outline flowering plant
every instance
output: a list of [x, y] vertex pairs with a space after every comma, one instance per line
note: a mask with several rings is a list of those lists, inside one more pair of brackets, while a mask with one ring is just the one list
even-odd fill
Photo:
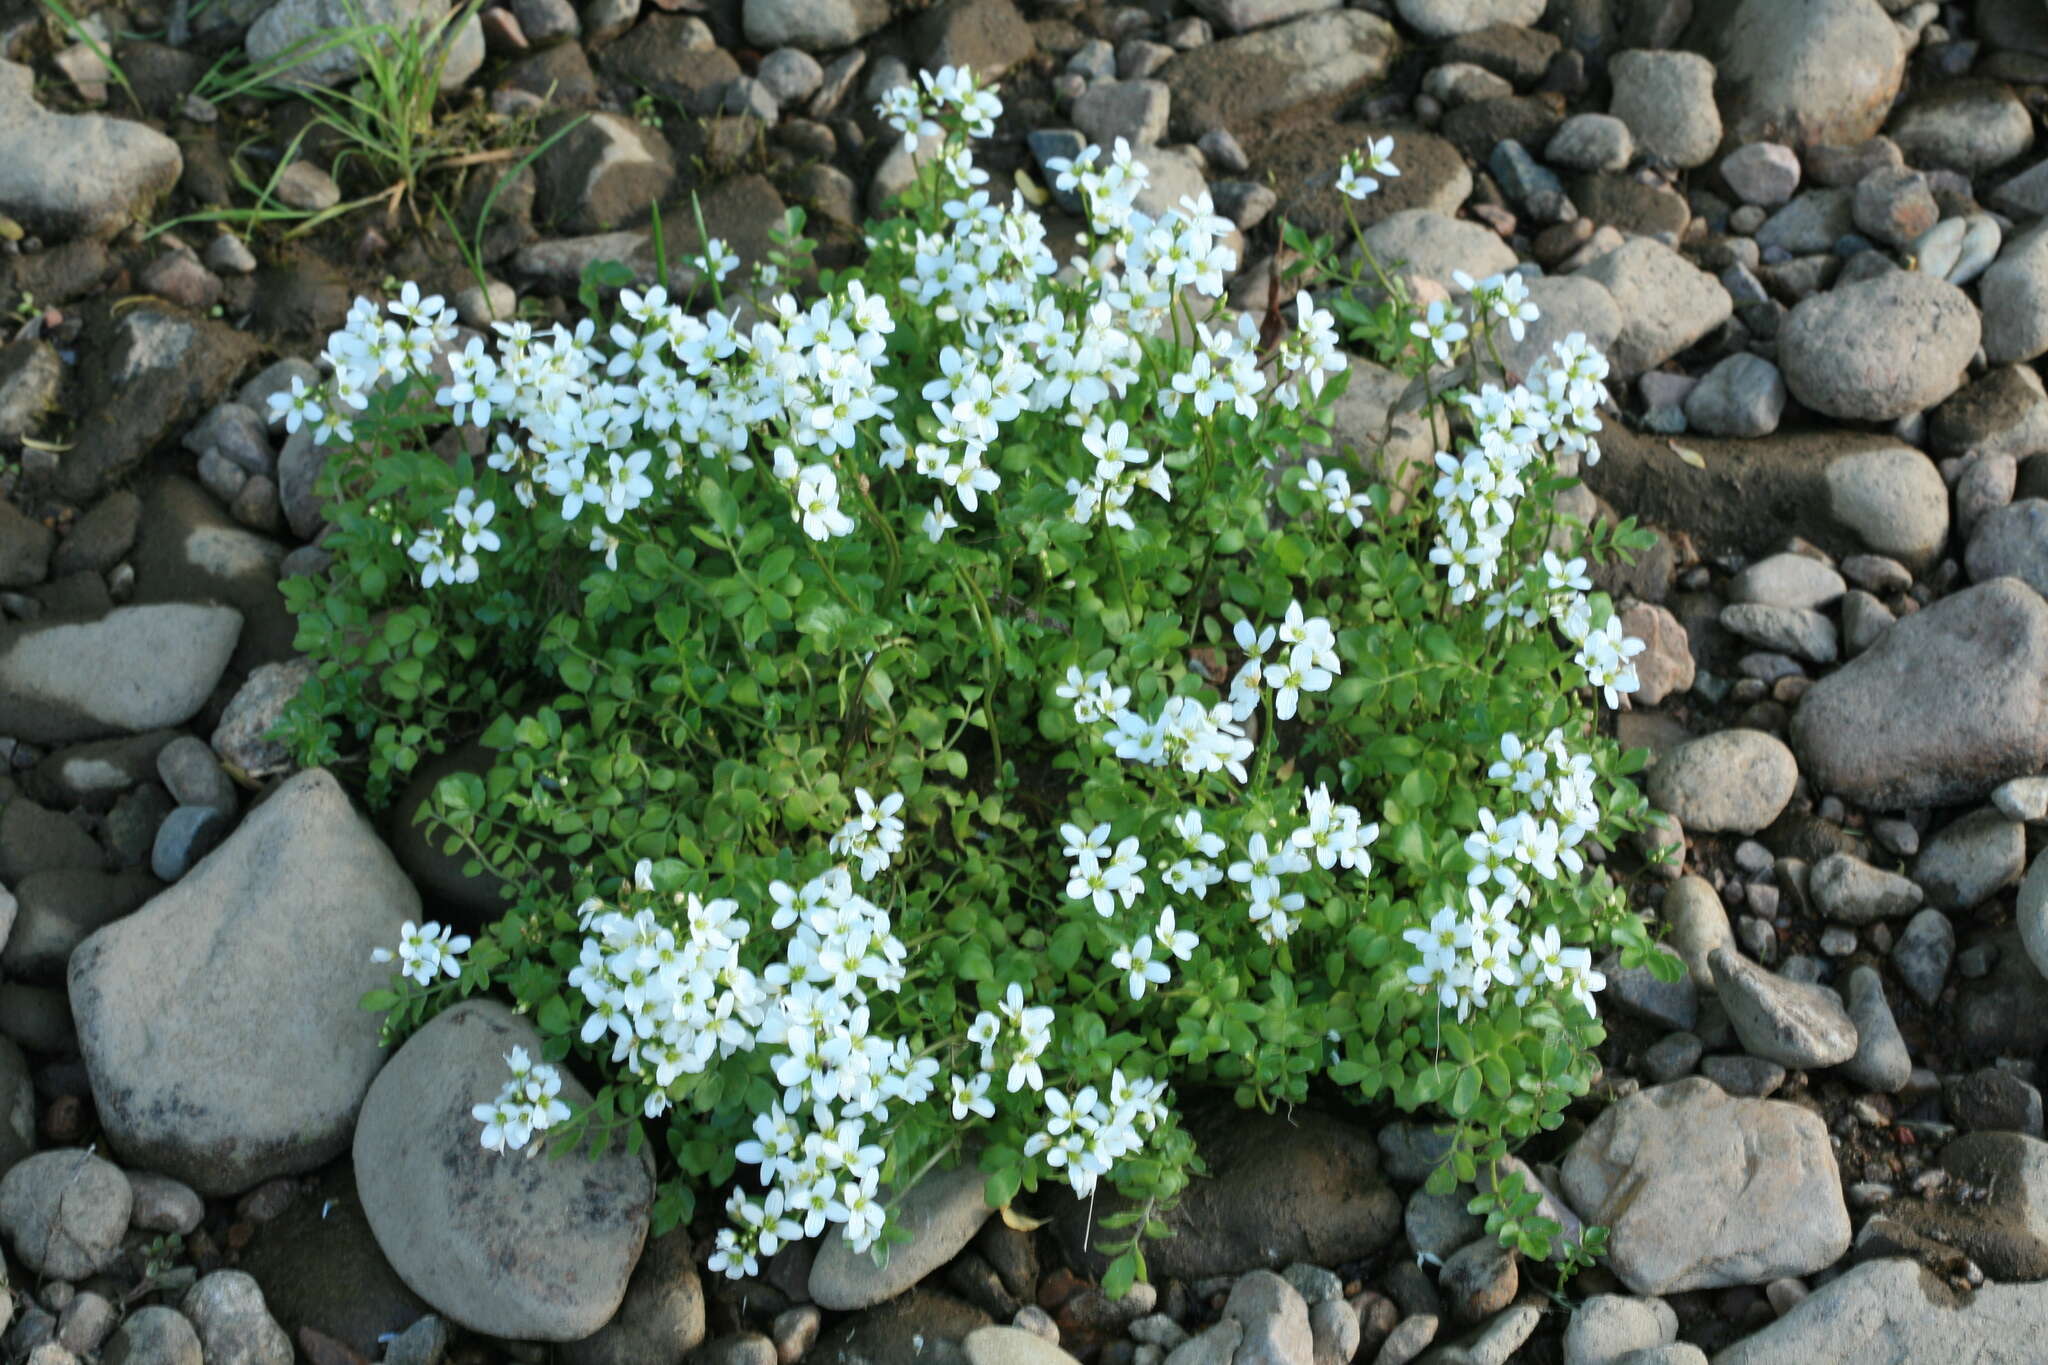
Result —
[[[1142, 1243], [1195, 1164], [1170, 1087], [1227, 1086], [1245, 1106], [1301, 1103], [1316, 1086], [1446, 1115], [1457, 1136], [1439, 1183], [1476, 1179], [1588, 1088], [1602, 952], [1645, 963], [1646, 931], [1598, 863], [1646, 811], [1584, 690], [1612, 704], [1635, 685], [1628, 641], [1586, 562], [1637, 536], [1563, 524], [1554, 505], [1576, 459], [1593, 460], [1605, 362], [1575, 338], [1529, 379], [1441, 394], [1430, 375], [1532, 315], [1516, 279], [1484, 281], [1391, 340], [1385, 359], [1416, 376], [1442, 447], [1431, 496], [1402, 499], [1378, 451], [1332, 450], [1325, 423], [1348, 374], [1333, 315], [1304, 289], [1285, 328], [1222, 307], [1235, 233], [1203, 196], [1148, 212], [1146, 171], [1121, 143], [1052, 167], [1083, 208], [1078, 253], [1063, 265], [1024, 195], [999, 202], [967, 148], [1001, 114], [996, 95], [951, 69], [889, 94], [882, 111], [914, 146], [943, 140], [855, 270], [814, 270], [794, 212], [774, 257], [744, 276], [717, 242], [658, 282], [592, 279], [580, 323], [462, 339], [438, 298], [359, 304], [326, 352], [332, 383], [279, 401], [327, 440], [333, 570], [287, 586], [318, 669], [286, 725], [307, 762], [361, 753], [377, 801], [431, 749], [479, 732], [493, 764], [440, 781], [429, 814], [446, 845], [504, 880], [507, 908], [463, 956], [430, 924], [378, 1007], [396, 1036], [462, 995], [496, 989], [532, 1015], [544, 1042], [476, 1112], [484, 1144], [660, 1142], [660, 1225], [691, 1216], [697, 1191], [729, 1189], [712, 1265], [742, 1276], [787, 1242], [839, 1227], [857, 1249], [889, 1245], [888, 1197], [938, 1162], [977, 1160], [995, 1206], [1054, 1181], [1085, 1197], [1106, 1179], [1135, 1202], [1110, 1218], [1112, 1288], [1143, 1273]], [[1545, 1255], [1556, 1232], [1512, 1176], [1479, 1197], [1502, 1237]], [[574, 1113], [558, 1098], [563, 1064], [594, 1077], [594, 1099]], [[1392, 169], [1378, 146], [1345, 172], [1355, 195]]]

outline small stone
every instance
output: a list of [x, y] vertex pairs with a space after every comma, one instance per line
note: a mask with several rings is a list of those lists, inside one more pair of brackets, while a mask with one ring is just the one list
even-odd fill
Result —
[[220, 1269], [200, 1279], [185, 1295], [179, 1307], [197, 1330], [207, 1361], [232, 1362], [236, 1365], [292, 1365], [296, 1357], [289, 1336], [271, 1316], [258, 1283], [244, 1271]]
[[220, 844], [233, 827], [230, 815], [215, 806], [187, 806], [175, 808], [159, 826], [151, 853], [151, 870], [162, 882], [178, 881], [202, 858]]
[[1848, 977], [1849, 1017], [1858, 1034], [1856, 1054], [1843, 1066], [1844, 1074], [1857, 1084], [1887, 1094], [1904, 1088], [1911, 1074], [1911, 1059], [1884, 994], [1882, 981], [1875, 969], [1866, 965], [1855, 968]]
[[1696, 1034], [1686, 1031], [1677, 1031], [1666, 1035], [1643, 1053], [1643, 1069], [1658, 1084], [1673, 1081], [1691, 1073], [1699, 1064], [1704, 1050], [1702, 1042]]
[[1787, 1074], [1783, 1066], [1763, 1058], [1739, 1055], [1717, 1056], [1704, 1057], [1700, 1066], [1702, 1074], [1730, 1095], [1751, 1098], [1766, 1098], [1782, 1086]]
[[1789, 394], [1780, 370], [1768, 360], [1748, 352], [1738, 352], [1717, 363], [1686, 396], [1684, 410], [1689, 426], [1706, 434], [1735, 437], [1765, 436], [1776, 430]]
[[1568, 169], [1593, 172], [1619, 172], [1626, 169], [1634, 155], [1634, 140], [1627, 124], [1610, 114], [1580, 113], [1567, 118], [1552, 135], [1544, 150], [1545, 160]]
[[341, 197], [340, 188], [325, 170], [310, 162], [293, 161], [276, 178], [271, 190], [279, 202], [290, 208], [308, 212], [320, 212], [339, 204]]
[[1627, 124], [1637, 144], [1652, 155], [1683, 170], [1702, 165], [1711, 159], [1721, 142], [1722, 124], [1714, 96], [1715, 69], [1710, 60], [1696, 53], [1639, 49], [1617, 53], [1608, 64], [1614, 88], [1609, 111]]
[[1171, 96], [1166, 83], [1152, 80], [1098, 81], [1076, 101], [1071, 112], [1075, 124], [1090, 141], [1102, 146], [1110, 146], [1121, 137], [1137, 150], [1156, 145], [1166, 134]]
[[128, 1225], [134, 1195], [121, 1169], [85, 1150], [46, 1150], [23, 1159], [0, 1177], [0, 1226], [19, 1259], [35, 1273], [68, 1280], [80, 1280], [110, 1267], [121, 1254], [121, 1239]]
[[1250, 169], [1249, 159], [1235, 137], [1226, 128], [1211, 128], [1197, 141], [1197, 146], [1214, 169], [1228, 175], [1242, 175]]
[[1232, 1288], [1223, 1310], [1224, 1318], [1240, 1324], [1243, 1335], [1233, 1362], [1265, 1362], [1272, 1365], [1313, 1360], [1313, 1336], [1309, 1325], [1307, 1307], [1299, 1293], [1280, 1276], [1265, 1270], [1253, 1270], [1242, 1276]]
[[1753, 142], [1741, 146], [1723, 158], [1719, 167], [1723, 180], [1744, 204], [1775, 209], [1788, 202], [1800, 186], [1801, 168], [1796, 152], [1781, 143]]
[[1518, 1253], [1503, 1246], [1493, 1237], [1483, 1235], [1452, 1255], [1445, 1263], [1439, 1277], [1439, 1286], [1454, 1318], [1466, 1322], [1475, 1322], [1502, 1310], [1513, 1300], [1520, 1284]]
[[1955, 949], [1956, 939], [1953, 925], [1941, 911], [1930, 907], [1921, 911], [1910, 920], [1893, 946], [1891, 957], [1894, 968], [1922, 1005], [1932, 1007], [1940, 996]]
[[147, 1231], [188, 1235], [197, 1229], [205, 1213], [203, 1199], [187, 1185], [151, 1172], [127, 1171], [126, 1175], [130, 1186], [132, 1199], [130, 1221], [133, 1227]]
[[1637, 1298], [1615, 1294], [1598, 1294], [1589, 1297], [1573, 1311], [1563, 1338], [1563, 1365], [1610, 1365], [1632, 1352], [1668, 1344], [1675, 1340], [1678, 1326], [1675, 1312], [1660, 1298]]
[[1746, 640], [1817, 663], [1832, 663], [1838, 657], [1839, 645], [1833, 621], [1815, 611], [1750, 602], [1733, 602], [1721, 610], [1718, 621], [1724, 628]]
[[[188, 1319], [171, 1307], [152, 1305], [133, 1310], [117, 1327], [108, 1341], [102, 1359], [127, 1365], [202, 1365], [203, 1351], [198, 1335]], [[395, 1362], [397, 1358], [387, 1353], [386, 1362]]]
[[1611, 1267], [1622, 1282], [1641, 1294], [1751, 1284], [1789, 1274], [1806, 1274], [1832, 1264], [1849, 1246], [1850, 1228], [1833, 1151], [1821, 1118], [1797, 1106], [1766, 1100], [1733, 1098], [1702, 1077], [1641, 1091], [1606, 1109], [1568, 1153], [1563, 1166], [1564, 1193], [1587, 1219], [1609, 1226]]
[[1897, 248], [1905, 248], [1940, 222], [1940, 211], [1925, 175], [1904, 169], [1876, 171], [1855, 186], [1852, 202], [1852, 216], [1858, 230], [1877, 242]]
[[1435, 1195], [1419, 1187], [1409, 1198], [1404, 1214], [1404, 1228], [1411, 1251], [1443, 1260], [1485, 1233], [1483, 1220], [1467, 1211], [1470, 1192]]
[[1847, 853], [1834, 853], [1814, 863], [1809, 880], [1809, 892], [1817, 908], [1825, 917], [1847, 924], [1864, 925], [1909, 914], [1920, 907], [1925, 895], [1919, 885], [1906, 877], [1879, 869]]

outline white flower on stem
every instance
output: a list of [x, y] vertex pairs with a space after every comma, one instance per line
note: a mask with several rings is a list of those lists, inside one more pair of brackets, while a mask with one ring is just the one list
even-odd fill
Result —
[[1440, 298], [1431, 302], [1425, 317], [1409, 324], [1411, 333], [1429, 344], [1440, 363], [1449, 363], [1469, 334], [1466, 324], [1460, 320], [1457, 312]]
[[1154, 946], [1151, 937], [1142, 935], [1131, 946], [1118, 948], [1112, 955], [1112, 966], [1126, 974], [1126, 984], [1133, 1001], [1141, 999], [1149, 985], [1162, 985], [1170, 979], [1170, 969], [1164, 961], [1154, 961], [1152, 955]]
[[970, 1079], [955, 1073], [951, 1078], [951, 1114], [956, 1123], [966, 1121], [970, 1113], [992, 1119], [995, 1115], [994, 1103], [986, 1096], [993, 1079], [987, 1071], [980, 1071]]
[[323, 410], [315, 394], [308, 391], [303, 377], [293, 375], [289, 390], [271, 394], [268, 399], [271, 420], [283, 420], [287, 432], [295, 435], [306, 422], [319, 423], [323, 415]]

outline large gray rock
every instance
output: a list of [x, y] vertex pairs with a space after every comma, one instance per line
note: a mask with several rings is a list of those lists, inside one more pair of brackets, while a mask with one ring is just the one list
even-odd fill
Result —
[[34, 76], [29, 67], [0, 59], [0, 143], [8, 152], [0, 161], [0, 211], [52, 243], [78, 237], [109, 238], [175, 185], [184, 167], [177, 143], [145, 124], [97, 114], [69, 115], [46, 112], [34, 99]]
[[353, 43], [329, 43], [337, 31], [363, 26], [400, 26], [429, 21], [434, 9], [428, 0], [277, 0], [249, 28], [245, 44], [250, 60], [266, 68], [296, 55], [301, 58], [277, 69], [276, 83], [331, 87], [355, 76], [361, 69], [361, 59]]
[[1382, 18], [1354, 8], [1314, 14], [1268, 29], [1202, 46], [1176, 57], [1155, 74], [1172, 89], [1172, 130], [1175, 141], [1193, 142], [1213, 128], [1223, 127], [1240, 136], [1258, 122], [1316, 100], [1333, 99], [1363, 88], [1386, 73], [1400, 45], [1394, 28]]
[[1914, 1365], [1938, 1359], [1973, 1365], [2026, 1365], [2038, 1358], [2040, 1341], [2048, 1331], [2048, 1284], [1987, 1284], [1969, 1295], [1958, 1295], [1936, 1275], [1911, 1260], [1888, 1258], [1863, 1262], [1812, 1292], [1780, 1319], [1716, 1355], [1712, 1365], [1809, 1365], [1821, 1361], [1853, 1361], [1860, 1365]]
[[1805, 775], [1817, 791], [1836, 794], [1858, 805], [1886, 811], [1980, 800], [2006, 779], [2038, 772], [2048, 764], [2048, 602], [2018, 579], [1999, 578], [1940, 599], [1885, 631], [1871, 647], [1807, 691], [1792, 719], [1791, 741]]
[[[506, 1078], [505, 1055], [517, 1046], [538, 1057], [541, 1039], [531, 1024], [496, 1002], [472, 999], [443, 1012], [407, 1041], [370, 1086], [355, 1133], [353, 1159], [363, 1208], [388, 1259], [406, 1283], [445, 1317], [486, 1335], [522, 1340], [572, 1342], [598, 1331], [619, 1308], [648, 1231], [654, 1184], [645, 1153], [631, 1157], [619, 1145], [594, 1160], [581, 1154], [558, 1160], [483, 1150], [472, 1108], [495, 1097]], [[589, 1095], [572, 1076], [564, 1075], [561, 1099], [574, 1110], [589, 1103]]]
[[209, 604], [163, 603], [118, 607], [96, 621], [33, 623], [0, 631], [0, 732], [36, 743], [50, 743], [180, 725], [199, 711], [226, 669], [238, 639], [243, 617], [232, 608]]
[[1807, 0], [1793, 5], [1780, 0], [1715, 0], [1697, 7], [1689, 38], [1715, 63], [1721, 115], [1731, 144], [1771, 139], [1799, 146], [1847, 146], [1873, 136], [1882, 125], [1905, 74], [1906, 44], [1879, 0]]
[[373, 948], [395, 946], [404, 921], [419, 919], [418, 895], [330, 773], [315, 769], [289, 779], [253, 810], [233, 835], [185, 878], [139, 911], [96, 932], [72, 953], [68, 974], [71, 1004], [100, 1119], [115, 1150], [136, 1165], [172, 1176], [209, 1195], [236, 1194], [270, 1178], [312, 1169], [344, 1151], [369, 1082], [384, 1060], [378, 1017], [357, 1007], [362, 994], [387, 982], [390, 970], [369, 960]]
[[1752, 1284], [1825, 1269], [1848, 1249], [1851, 1230], [1828, 1132], [1819, 1115], [1788, 1103], [1731, 1097], [1705, 1078], [1691, 1078], [1636, 1093], [1605, 1111], [1568, 1153], [1561, 1169], [1565, 1194], [1586, 1218], [1610, 1227], [1610, 1267], [1633, 1292], [1651, 1294]]
[[1622, 314], [1622, 330], [1609, 357], [1617, 374], [1628, 378], [1664, 363], [1706, 336], [1730, 317], [1734, 304], [1720, 282], [1662, 243], [1641, 236], [1595, 259], [1581, 272], [1605, 286]]
[[842, 1232], [830, 1232], [820, 1244], [808, 1282], [811, 1299], [821, 1307], [836, 1310], [861, 1309], [896, 1296], [960, 1254], [993, 1211], [983, 1200], [984, 1177], [972, 1162], [930, 1174], [907, 1192], [891, 1221], [912, 1234], [910, 1242], [892, 1247], [887, 1265], [878, 1269], [866, 1251], [855, 1251]]
[[1791, 799], [1799, 773], [1791, 750], [1774, 736], [1762, 731], [1736, 728], [1689, 740], [1666, 753], [1649, 773], [1647, 788], [1652, 805], [1677, 817], [1685, 830], [1702, 832], [1755, 833], [1775, 820]]
[[618, 1313], [598, 1333], [562, 1347], [559, 1354], [565, 1365], [672, 1365], [703, 1341], [706, 1329], [704, 1297], [687, 1230], [679, 1227], [665, 1236], [648, 1242], [635, 1268]]
[[1810, 296], [1793, 308], [1780, 333], [1779, 362], [1791, 394], [1809, 407], [1833, 417], [1887, 422], [1931, 407], [1958, 389], [1981, 338], [1977, 309], [1957, 286], [1918, 272], [1889, 271], [1881, 275]]

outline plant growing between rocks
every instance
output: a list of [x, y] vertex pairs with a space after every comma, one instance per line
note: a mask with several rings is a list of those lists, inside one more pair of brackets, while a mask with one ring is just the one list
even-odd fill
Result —
[[[659, 1231], [693, 1215], [698, 1192], [730, 1188], [712, 1266], [742, 1276], [785, 1243], [841, 1226], [856, 1249], [889, 1246], [888, 1195], [941, 1163], [976, 1160], [998, 1207], [1052, 1180], [1087, 1198], [1107, 1179], [1136, 1206], [1106, 1219], [1113, 1291], [1144, 1273], [1143, 1246], [1196, 1163], [1171, 1087], [1216, 1085], [1269, 1110], [1329, 1089], [1447, 1117], [1457, 1137], [1432, 1186], [1478, 1180], [1490, 1230], [1531, 1255], [1583, 1260], [1501, 1160], [1587, 1090], [1598, 1041], [1596, 952], [1668, 970], [1600, 859], [1647, 811], [1585, 691], [1612, 706], [1635, 685], [1628, 641], [1554, 503], [1594, 444], [1605, 363], [1575, 338], [1524, 384], [1465, 383], [1533, 313], [1509, 278], [1416, 313], [1370, 259], [1342, 291], [1347, 315], [1396, 347], [1443, 446], [1428, 496], [1401, 497], [1403, 472], [1328, 446], [1327, 415], [1346, 371], [1331, 313], [1303, 292], [1293, 318], [1233, 316], [1217, 302], [1234, 257], [1204, 196], [1155, 218], [1133, 207], [1146, 178], [1126, 147], [1090, 148], [1058, 171], [1086, 208], [1078, 255], [1064, 269], [1023, 197], [997, 202], [967, 149], [1001, 111], [993, 95], [956, 69], [890, 93], [883, 111], [907, 139], [945, 135], [856, 270], [812, 272], [798, 214], [748, 272], [716, 241], [644, 292], [623, 272], [596, 272], [575, 329], [504, 323], [459, 347], [445, 304], [408, 286], [386, 310], [362, 300], [327, 351], [332, 384], [274, 400], [327, 443], [333, 570], [286, 586], [317, 671], [284, 726], [303, 761], [354, 764], [377, 805], [431, 752], [478, 731], [495, 761], [441, 781], [430, 814], [451, 848], [507, 880], [507, 911], [469, 944], [439, 924], [409, 926], [392, 988], [369, 996], [395, 1040], [457, 998], [502, 991], [539, 1027], [541, 1056], [514, 1051], [502, 1093], [476, 1096], [477, 1139], [491, 1149], [660, 1144]], [[558, 1097], [565, 1064], [595, 1078], [593, 1102], [574, 1112]], [[1346, 193], [1371, 194], [1384, 147], [1344, 166]], [[1639, 543], [1627, 525], [1577, 536], [1596, 558]]]

